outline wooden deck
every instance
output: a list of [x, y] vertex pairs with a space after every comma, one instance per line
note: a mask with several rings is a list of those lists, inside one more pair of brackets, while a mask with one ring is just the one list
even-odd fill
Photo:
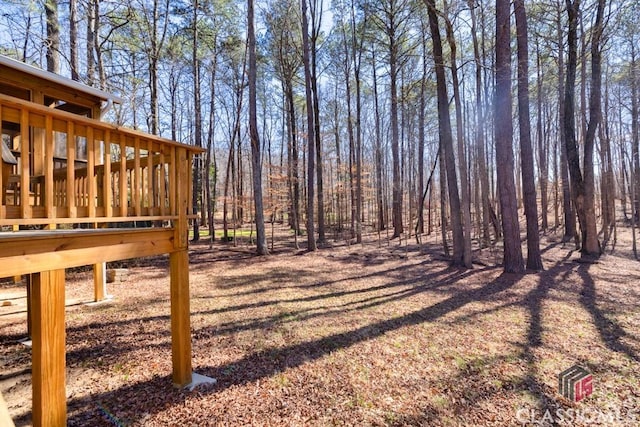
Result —
[[[65, 371], [65, 268], [86, 265], [96, 265], [97, 284], [101, 279], [99, 269], [105, 262], [152, 255], [170, 254], [171, 322], [174, 385], [183, 386], [192, 381], [188, 259], [188, 220], [191, 209], [191, 160], [202, 150], [175, 142], [0, 94], [0, 117], [2, 125], [3, 162], [0, 177], [0, 277], [27, 275], [30, 325], [32, 340], [33, 422], [35, 426], [66, 426]], [[131, 223], [145, 223], [146, 228], [125, 228]]]
[[[13, 129], [12, 133], [3, 133], [3, 143], [9, 142], [9, 149], [15, 156], [16, 164], [3, 163], [4, 174], [0, 175], [0, 186], [3, 192], [3, 202], [0, 206], [0, 225], [35, 225], [39, 224], [95, 222], [119, 222], [135, 220], [173, 220], [178, 214], [178, 182], [191, 182], [191, 167], [186, 168], [186, 181], [178, 181], [179, 166], [190, 163], [199, 149], [164, 139], [0, 94], [0, 115], [4, 128]], [[65, 157], [59, 156], [60, 146], [64, 150]], [[190, 194], [191, 186], [186, 184], [184, 189]], [[192, 198], [187, 194], [187, 204]]]

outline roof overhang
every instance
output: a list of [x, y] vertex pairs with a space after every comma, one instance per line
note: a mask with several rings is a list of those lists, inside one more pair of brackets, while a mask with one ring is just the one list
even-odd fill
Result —
[[24, 74], [35, 78], [44, 81], [66, 88], [74, 92], [80, 93], [86, 96], [105, 101], [110, 101], [116, 103], [123, 103], [122, 98], [106, 92], [83, 84], [56, 74], [41, 69], [5, 56], [0, 55], [0, 66], [7, 67]]

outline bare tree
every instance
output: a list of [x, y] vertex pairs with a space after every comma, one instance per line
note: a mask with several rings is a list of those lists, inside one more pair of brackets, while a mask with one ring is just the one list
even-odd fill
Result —
[[383, 173], [381, 124], [380, 110], [378, 92], [378, 83], [376, 57], [375, 48], [372, 48], [372, 69], [374, 105], [375, 129], [375, 154], [376, 186], [377, 223], [377, 230], [380, 231], [386, 229], [386, 223], [384, 217], [383, 179], [382, 178]]
[[495, 114], [496, 164], [500, 165], [497, 169], [498, 191], [502, 216], [502, 221], [504, 240], [504, 272], [519, 273], [524, 270], [518, 218], [516, 195], [514, 180], [514, 163], [512, 143], [513, 137], [511, 83], [511, 53], [510, 44], [511, 40], [510, 25], [510, 0], [496, 0], [496, 69]]
[[471, 18], [471, 27], [475, 65], [475, 81], [476, 103], [476, 131], [475, 135], [476, 151], [480, 180], [480, 193], [482, 209], [482, 246], [488, 246], [490, 242], [490, 220], [489, 181], [486, 164], [485, 153], [484, 110], [482, 92], [483, 87], [482, 82], [482, 70], [483, 64], [480, 55], [480, 51], [477, 34], [477, 22], [475, 10], [474, 0], [468, 0]]
[[72, 80], [79, 80], [78, 48], [78, 34], [77, 19], [78, 7], [77, 0], [69, 0], [69, 32], [70, 62], [71, 76]]
[[[193, 80], [194, 123], [194, 144], [198, 147], [202, 147], [202, 111], [200, 87], [201, 86], [200, 77], [200, 59], [198, 53], [199, 36], [198, 25], [199, 0], [193, 0], [193, 7], [192, 38], [192, 60]], [[199, 230], [200, 222], [197, 216], [199, 210], [202, 192], [201, 177], [201, 161], [200, 156], [195, 156], [193, 164], [193, 177], [192, 206], [194, 216], [193, 223], [193, 241], [199, 241], [200, 235]]]
[[322, 156], [322, 140], [320, 130], [320, 112], [318, 88], [317, 45], [322, 24], [323, 0], [311, 0], [310, 4], [311, 24], [310, 49], [311, 63], [310, 62], [311, 74], [311, 83], [312, 97], [314, 109], [314, 133], [316, 149], [317, 194], [318, 240], [319, 244], [326, 242], [325, 231], [324, 198], [324, 186]]
[[307, 5], [306, 0], [301, 0], [302, 29], [303, 47], [303, 59], [305, 74], [305, 92], [307, 112], [307, 180], [307, 242], [309, 251], [315, 251], [317, 248], [315, 236], [314, 211], [314, 182], [315, 164], [314, 109], [311, 86], [310, 51], [308, 29]]
[[[145, 36], [139, 38], [143, 46], [143, 50], [146, 56], [149, 76], [149, 108], [148, 127], [151, 134], [159, 134], [159, 93], [158, 89], [159, 71], [159, 66], [164, 46], [170, 19], [169, 14], [169, 0], [152, 0], [151, 8], [147, 8], [147, 2], [139, 0], [139, 4], [129, 3], [130, 14], [135, 17], [133, 20], [138, 26], [139, 33]], [[93, 18], [97, 20], [100, 16], [96, 14]], [[92, 0], [98, 4], [100, 0]]]
[[461, 207], [458, 189], [455, 158], [453, 148], [453, 139], [449, 111], [447, 89], [441, 39], [438, 21], [438, 13], [436, 9], [434, 0], [424, 0], [427, 8], [432, 41], [433, 56], [435, 64], [436, 84], [438, 110], [439, 140], [444, 154], [443, 159], [446, 170], [446, 175], [451, 213], [451, 223], [453, 234], [453, 242], [452, 265], [459, 266], [464, 266], [464, 239], [461, 218]]
[[541, 210], [541, 227], [544, 233], [548, 228], [548, 186], [549, 182], [548, 177], [549, 164], [548, 159], [549, 145], [543, 124], [543, 86], [541, 58], [540, 48], [538, 39], [536, 39], [536, 54], [537, 94], [536, 101], [537, 113], [536, 122], [537, 138], [538, 158], [540, 174]]
[[[456, 121], [456, 136], [458, 152], [458, 162], [460, 173], [460, 178], [461, 188], [460, 188], [464, 243], [463, 262], [466, 268], [472, 268], [471, 239], [471, 223], [470, 200], [466, 157], [465, 153], [462, 105], [460, 90], [460, 85], [458, 75], [457, 56], [457, 47], [454, 34], [453, 26], [447, 15], [444, 16], [447, 40], [450, 48], [450, 52], [452, 83]], [[446, 0], [443, 5], [448, 8]]]
[[403, 202], [402, 171], [403, 165], [400, 153], [400, 139], [398, 82], [400, 77], [406, 46], [402, 46], [408, 29], [407, 21], [411, 12], [411, 2], [404, 0], [386, 0], [367, 3], [371, 14], [373, 24], [383, 36], [379, 40], [385, 49], [389, 73], [390, 125], [392, 161], [392, 220], [394, 232], [392, 238], [400, 237], [404, 231], [403, 216]]
[[527, 236], [527, 260], [526, 265], [527, 269], [538, 271], [543, 269], [540, 250], [540, 241], [538, 223], [537, 201], [534, 174], [534, 163], [530, 129], [530, 118], [529, 105], [530, 101], [528, 85], [529, 74], [528, 65], [529, 60], [528, 53], [528, 34], [526, 10], [523, 0], [514, 0], [514, 8], [517, 32], [518, 80], [518, 110], [522, 179]]
[[[86, 9], [86, 57], [87, 75], [86, 77], [88, 86], [94, 84], [96, 68], [95, 62], [94, 49], [96, 44], [97, 32], [98, 30], [97, 25], [96, 12], [98, 0], [87, 0]], [[133, 71], [135, 74], [135, 69]]]
[[60, 26], [58, 16], [58, 0], [45, 0], [44, 4], [46, 17], [46, 32], [47, 36], [46, 41], [46, 54], [47, 70], [54, 73], [60, 73]]
[[285, 101], [285, 107], [283, 113], [286, 124], [287, 138], [287, 173], [289, 192], [289, 223], [294, 232], [295, 244], [297, 248], [297, 236], [301, 234], [300, 219], [300, 193], [298, 137], [295, 102], [295, 95], [294, 86], [296, 82], [297, 75], [302, 63], [299, 29], [299, 9], [297, 0], [285, 0], [274, 3], [264, 16], [268, 30], [267, 34], [269, 47], [274, 61], [276, 75], [281, 82]]
[[[562, 194], [564, 221], [564, 232], [563, 241], [567, 242], [573, 239], [577, 239], [576, 216], [572, 199], [567, 160], [566, 143], [566, 132], [563, 130], [559, 132], [562, 147], [560, 151], [560, 172], [562, 183]], [[564, 127], [565, 119], [565, 72], [564, 55], [563, 32], [564, 25], [562, 19], [562, 1], [558, 0], [556, 12], [556, 27], [558, 47], [558, 97], [559, 109], [558, 113], [560, 125]]]
[[632, 178], [635, 191], [633, 197], [635, 201], [632, 205], [632, 214], [637, 222], [640, 218], [640, 124], [639, 89], [640, 81], [640, 71], [638, 66], [637, 47], [632, 39], [630, 45], [630, 51], [631, 57], [629, 73], [631, 94], [631, 143], [632, 156], [631, 163]]
[[601, 252], [597, 234], [595, 211], [594, 180], [594, 170], [593, 159], [596, 131], [600, 121], [601, 87], [601, 52], [600, 43], [603, 27], [605, 0], [599, 0], [595, 22], [591, 39], [591, 83], [589, 121], [584, 142], [584, 151], [583, 166], [581, 170], [575, 131], [575, 86], [577, 62], [577, 29], [580, 12], [580, 0], [566, 0], [567, 11], [569, 23], [567, 73], [565, 90], [564, 121], [565, 145], [570, 176], [572, 191], [581, 231], [581, 253], [587, 257], [598, 257]]
[[423, 14], [421, 14], [420, 24], [421, 30], [420, 34], [422, 55], [422, 75], [420, 81], [420, 97], [418, 119], [418, 195], [423, 195], [421, 203], [418, 208], [418, 214], [416, 228], [415, 227], [417, 240], [419, 234], [424, 234], [424, 201], [426, 193], [424, 187], [424, 160], [425, 138], [426, 93], [427, 79], [427, 26]]
[[251, 142], [251, 157], [253, 172], [253, 191], [255, 207], [255, 216], [257, 240], [257, 253], [265, 256], [268, 252], [264, 220], [264, 212], [262, 192], [262, 165], [260, 141], [257, 123], [257, 104], [256, 77], [257, 73], [256, 52], [256, 42], [254, 20], [254, 4], [253, 0], [248, 0], [247, 16], [248, 26], [248, 72], [249, 94], [249, 130]]

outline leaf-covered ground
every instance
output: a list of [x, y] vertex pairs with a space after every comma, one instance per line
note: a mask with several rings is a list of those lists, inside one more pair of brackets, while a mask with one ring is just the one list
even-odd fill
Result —
[[[77, 303], [91, 299], [92, 285], [90, 272], [67, 273], [67, 391], [69, 426], [344, 425], [504, 426], [513, 425], [638, 425], [640, 418], [640, 264], [618, 249], [595, 264], [577, 263], [578, 254], [552, 234], [543, 239], [545, 272], [520, 275], [503, 274], [495, 262], [498, 253], [487, 249], [475, 255], [480, 262], [471, 270], [450, 269], [434, 242], [420, 246], [382, 242], [374, 236], [362, 246], [338, 244], [311, 254], [277, 246], [270, 257], [254, 257], [247, 246], [192, 244], [191, 269], [193, 369], [218, 381], [190, 392], [172, 387], [168, 265], [166, 258], [140, 260], [129, 266], [128, 281], [108, 286], [115, 299], [98, 305]], [[13, 304], [0, 309], [0, 389], [18, 426], [30, 424], [30, 349], [17, 342], [27, 332], [23, 287], [2, 286], [0, 300]], [[556, 375], [577, 362], [594, 373], [594, 393], [586, 400], [575, 404], [559, 396]]]

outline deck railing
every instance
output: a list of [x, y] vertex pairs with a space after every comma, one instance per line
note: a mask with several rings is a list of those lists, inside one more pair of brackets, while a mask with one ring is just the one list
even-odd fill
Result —
[[[187, 213], [178, 208], [179, 191], [191, 191], [191, 167], [193, 156], [199, 153], [200, 149], [144, 133], [123, 128], [0, 94], [0, 117], [2, 121], [3, 172], [0, 176], [1, 199], [0, 208], [0, 226], [43, 225], [82, 223], [118, 223], [134, 221], [161, 221], [174, 220]], [[180, 171], [186, 171], [188, 182], [180, 182]], [[187, 198], [189, 205], [187, 211], [191, 212], [191, 193]]]

